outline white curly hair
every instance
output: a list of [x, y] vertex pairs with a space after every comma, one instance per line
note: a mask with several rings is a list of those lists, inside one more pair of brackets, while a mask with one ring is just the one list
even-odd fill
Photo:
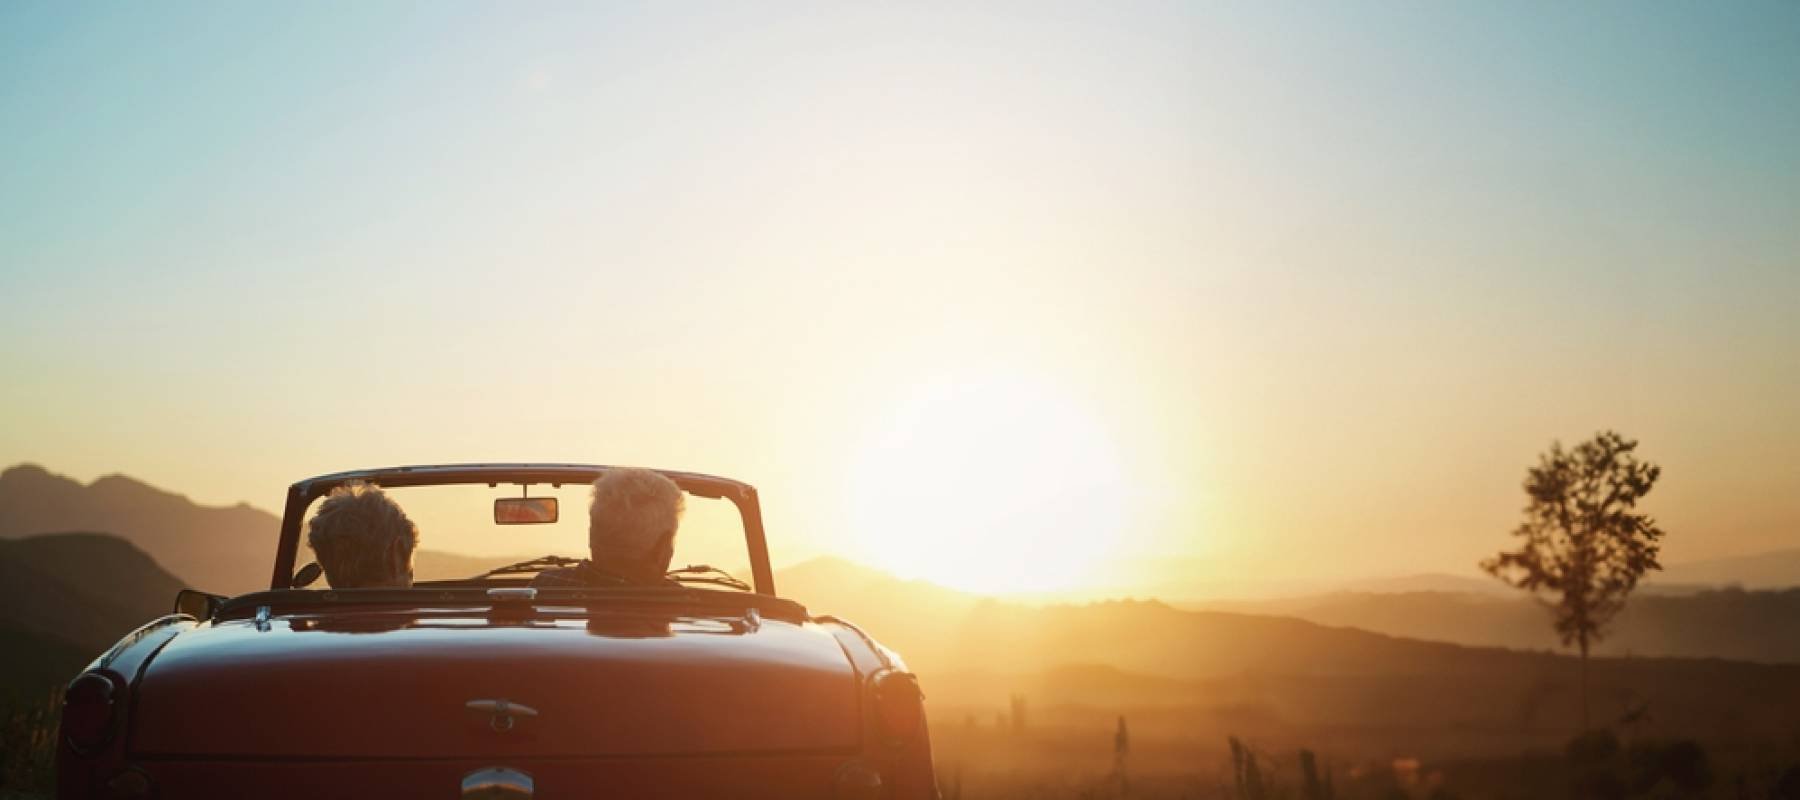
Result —
[[[668, 557], [672, 555], [673, 540], [685, 508], [685, 494], [672, 480], [655, 471], [637, 468], [614, 468], [607, 470], [594, 482], [590, 510], [590, 546], [593, 562], [621, 574], [644, 572], [660, 576], [668, 567]], [[668, 548], [658, 563], [656, 557], [665, 544]]]

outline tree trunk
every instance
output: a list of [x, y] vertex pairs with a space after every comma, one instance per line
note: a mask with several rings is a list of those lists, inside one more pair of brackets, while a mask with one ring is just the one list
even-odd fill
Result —
[[1584, 634], [1579, 637], [1580, 657], [1580, 688], [1582, 723], [1581, 731], [1584, 733], [1590, 730], [1588, 664], [1589, 646], [1588, 637]]

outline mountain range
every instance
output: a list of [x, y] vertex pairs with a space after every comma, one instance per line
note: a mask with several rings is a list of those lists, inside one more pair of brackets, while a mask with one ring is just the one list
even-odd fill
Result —
[[227, 507], [203, 507], [180, 495], [164, 491], [121, 475], [107, 475], [85, 485], [32, 464], [12, 466], [0, 475], [0, 539], [70, 531], [96, 531], [116, 534], [148, 553], [172, 573], [212, 592], [235, 594], [267, 586], [279, 524], [274, 515], [242, 503]]
[[[1078, 629], [1077, 621], [1096, 614], [1112, 622], [1131, 616], [1131, 627], [1164, 627], [1192, 612], [1215, 614], [1214, 621], [1254, 617], [1258, 629], [1299, 622], [1331, 630], [1349, 629], [1403, 639], [1538, 652], [1568, 652], [1556, 638], [1546, 609], [1522, 596], [1463, 592], [1341, 592], [1277, 600], [1200, 604], [1167, 604], [1156, 601], [1118, 601], [1077, 606], [1038, 606], [1007, 603], [922, 582], [897, 579], [881, 571], [825, 557], [776, 571], [779, 593], [806, 603], [812, 610], [840, 615], [876, 630], [913, 662], [936, 669], [973, 663], [1000, 670], [1031, 660], [1043, 648], [1021, 647], [1005, 639], [1041, 620], [1055, 619], [1056, 630]], [[1746, 590], [1731, 588], [1668, 594], [1646, 593], [1632, 599], [1593, 651], [1598, 655], [1719, 658], [1769, 663], [1800, 663], [1800, 589]], [[1096, 653], [1095, 661], [1133, 670], [1162, 663], [1154, 672], [1170, 674], [1166, 660], [1127, 658], [1136, 646]], [[1178, 663], [1217, 667], [1182, 673], [1196, 676], [1253, 667], [1208, 651], [1202, 659], [1186, 656]], [[1314, 642], [1328, 634], [1310, 632], [1303, 638]]]

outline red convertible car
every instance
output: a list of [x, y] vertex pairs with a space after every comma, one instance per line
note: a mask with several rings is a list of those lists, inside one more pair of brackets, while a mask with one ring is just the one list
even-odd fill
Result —
[[[663, 470], [690, 498], [674, 563], [685, 564], [684, 548], [733, 544], [735, 553], [711, 552], [715, 564], [748, 565], [749, 585], [709, 565], [677, 568], [665, 585], [534, 589], [531, 578], [585, 554], [586, 513], [559, 515], [558, 495], [577, 501], [605, 466], [494, 464], [375, 469], [320, 476], [290, 486], [269, 589], [229, 598], [183, 591], [174, 614], [148, 623], [90, 664], [67, 688], [58, 751], [58, 795], [66, 798], [297, 797], [648, 797], [927, 798], [937, 796], [919, 685], [898, 657], [850, 622], [820, 615], [776, 594], [755, 488], [736, 480]], [[419, 525], [424, 548], [557, 553], [524, 560], [496, 555], [472, 577], [434, 579], [422, 570], [411, 589], [312, 588], [320, 570], [301, 563], [305, 515], [328, 492], [353, 480], [382, 486]], [[559, 532], [547, 542], [519, 522], [541, 523]], [[729, 517], [730, 536], [714, 532]]]

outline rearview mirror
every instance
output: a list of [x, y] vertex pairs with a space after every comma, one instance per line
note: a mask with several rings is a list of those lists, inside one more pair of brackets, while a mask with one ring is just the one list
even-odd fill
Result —
[[558, 521], [558, 503], [555, 497], [542, 497], [540, 498], [499, 498], [494, 501], [494, 523], [501, 525], [554, 523]]
[[210, 619], [216, 615], [227, 598], [190, 589], [183, 589], [178, 592], [174, 607], [174, 613], [188, 615], [202, 621]]

